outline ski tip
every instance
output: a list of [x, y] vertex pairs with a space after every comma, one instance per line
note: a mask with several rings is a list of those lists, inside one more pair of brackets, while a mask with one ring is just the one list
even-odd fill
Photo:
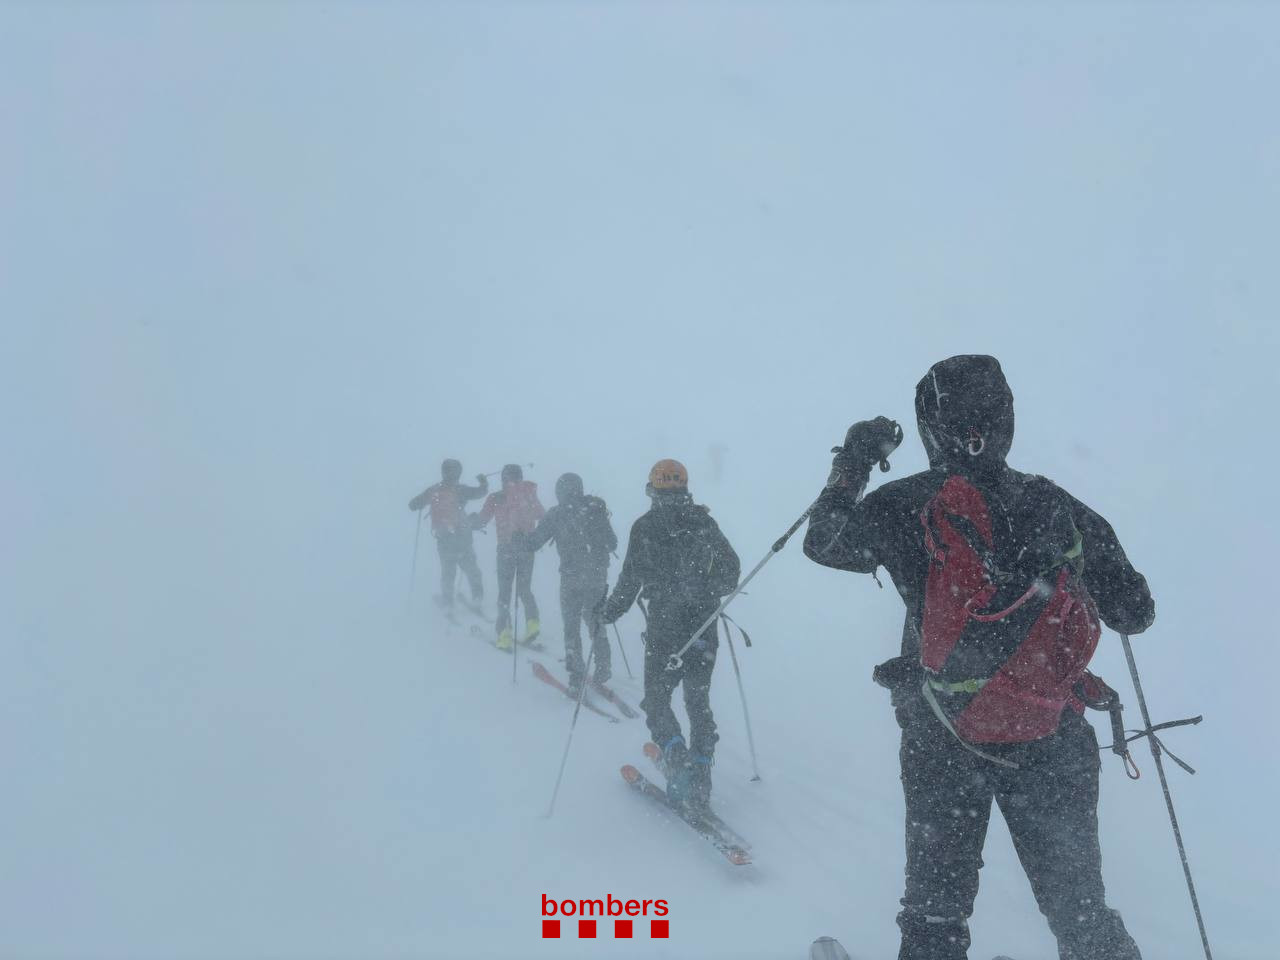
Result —
[[640, 781], [641, 775], [637, 769], [632, 765], [626, 764], [621, 767], [621, 774], [624, 780], [629, 784], [634, 784]]
[[750, 865], [752, 861], [749, 853], [739, 848], [734, 848], [725, 855], [732, 864], [740, 866]]
[[661, 758], [661, 750], [654, 742], [646, 742], [643, 747], [643, 752], [646, 758], [655, 761]]

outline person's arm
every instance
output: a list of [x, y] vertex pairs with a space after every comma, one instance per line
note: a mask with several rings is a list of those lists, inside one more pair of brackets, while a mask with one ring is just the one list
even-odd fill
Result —
[[472, 486], [458, 485], [458, 494], [460, 501], [464, 503], [473, 500], [480, 499], [488, 494], [489, 487], [487, 478], [481, 473], [477, 476], [478, 486]]
[[616, 552], [618, 545], [618, 541], [616, 533], [613, 528], [607, 510], [602, 507], [603, 517], [603, 524], [606, 535], [605, 540], [606, 549], [610, 553]]
[[494, 515], [496, 511], [497, 501], [497, 494], [490, 494], [483, 505], [480, 511], [471, 515], [470, 520], [472, 527], [478, 530], [483, 528]]
[[740, 558], [714, 520], [708, 516], [710, 541], [713, 549], [712, 564], [709, 574], [711, 581], [717, 585], [716, 593], [720, 596], [724, 596], [730, 593], [737, 587], [741, 572]]
[[557, 505], [551, 508], [539, 522], [534, 530], [524, 539], [524, 546], [530, 553], [539, 549], [558, 535], [561, 515], [560, 509]]
[[1135, 569], [1129, 561], [1112, 527], [1103, 517], [1067, 493], [1076, 526], [1082, 536], [1084, 556], [1083, 580], [1105, 624], [1118, 632], [1129, 634], [1142, 633], [1155, 619], [1155, 605], [1145, 577]]
[[878, 519], [881, 506], [877, 490], [859, 502], [846, 490], [827, 488], [820, 495], [811, 513], [804, 543], [804, 553], [811, 560], [821, 565], [852, 572], [873, 573], [881, 563], [882, 549]]
[[428, 503], [431, 497], [439, 487], [439, 484], [434, 484], [410, 500], [408, 506], [410, 510], [416, 512], [423, 509]]
[[873, 573], [881, 563], [883, 514], [880, 491], [859, 500], [869, 481], [872, 467], [878, 461], [885, 469], [888, 457], [901, 441], [902, 433], [897, 424], [887, 418], [879, 417], [873, 420], [856, 423], [848, 430], [843, 446], [833, 449], [832, 467], [827, 483], [811, 511], [804, 544], [804, 553], [811, 560], [822, 565], [854, 572]]
[[642, 544], [643, 533], [638, 520], [632, 529], [621, 572], [610, 595], [604, 602], [601, 616], [604, 623], [612, 623], [621, 617], [633, 604], [644, 585], [643, 577], [640, 568], [639, 554], [644, 548]]

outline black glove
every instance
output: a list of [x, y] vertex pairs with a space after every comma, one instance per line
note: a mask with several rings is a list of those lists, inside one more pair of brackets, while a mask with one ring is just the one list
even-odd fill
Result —
[[477, 474], [476, 477], [478, 486], [483, 489], [488, 490], [488, 478], [483, 474]]
[[878, 462], [882, 471], [889, 470], [888, 456], [902, 443], [903, 435], [900, 425], [884, 416], [867, 421], [859, 421], [848, 429], [843, 446], [832, 448], [833, 458], [831, 471], [827, 483], [827, 487], [861, 487], [868, 481], [872, 464]]

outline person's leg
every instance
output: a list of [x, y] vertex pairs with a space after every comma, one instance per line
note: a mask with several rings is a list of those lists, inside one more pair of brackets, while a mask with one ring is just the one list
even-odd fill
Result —
[[1056, 734], [1027, 746], [1027, 760], [1015, 771], [1001, 771], [996, 799], [1008, 824], [1017, 853], [1029, 879], [1038, 904], [1058, 942], [1060, 960], [1141, 960], [1138, 947], [1129, 935], [1118, 912], [1107, 907], [1102, 876], [1097, 811], [1100, 760], [1095, 733], [1087, 720], [1068, 709]]
[[452, 607], [456, 574], [456, 550], [448, 534], [442, 531], [436, 541], [440, 565], [440, 581], [439, 602], [447, 609]]
[[476, 558], [471, 531], [465, 530], [458, 533], [457, 563], [462, 570], [468, 581], [472, 601], [478, 608], [483, 602], [483, 584], [482, 575]]
[[717, 644], [694, 645], [685, 656], [683, 676], [683, 697], [690, 723], [690, 748], [694, 756], [704, 758], [708, 764], [714, 755], [715, 745], [719, 739], [710, 701], [710, 686], [717, 653]]
[[[690, 723], [690, 747], [685, 795], [685, 803], [695, 811], [704, 809], [709, 805], [712, 785], [711, 771], [718, 734], [710, 702], [710, 688], [717, 650], [716, 643], [699, 643], [690, 649], [685, 657], [682, 686], [684, 700]], [[695, 625], [690, 627], [691, 632], [697, 629]]]
[[562, 573], [561, 579], [560, 596], [562, 618], [564, 625], [565, 661], [572, 687], [585, 680], [585, 665], [583, 659], [580, 625], [582, 618], [581, 591], [577, 589], [572, 576]]
[[495, 627], [501, 644], [505, 630], [507, 636], [506, 642], [510, 643], [512, 587], [516, 571], [515, 555], [507, 545], [499, 545], [497, 551], [497, 568], [498, 596], [497, 615]]
[[990, 763], [970, 754], [931, 716], [919, 716], [903, 732], [900, 750], [901, 781], [904, 789], [906, 854], [905, 889], [897, 922], [902, 933], [899, 960], [965, 960], [970, 942], [967, 922], [977, 894], [982, 850], [989, 820], [993, 791], [983, 765]]
[[678, 721], [671, 707], [671, 699], [676, 686], [680, 681], [681, 671], [666, 671], [666, 661], [671, 650], [658, 638], [651, 635], [649, 644], [645, 650], [644, 675], [644, 696], [639, 706], [644, 713], [652, 741], [666, 752], [677, 738], [683, 744], [682, 732]]
[[588, 580], [582, 589], [582, 615], [586, 622], [593, 651], [593, 678], [600, 683], [606, 683], [611, 677], [611, 649], [605, 624], [593, 612], [597, 604], [607, 594], [607, 582], [602, 579], [598, 581]]
[[531, 581], [534, 563], [534, 552], [521, 550], [517, 556], [517, 587], [520, 599], [529, 628], [529, 635], [526, 639], [533, 639], [540, 627], [538, 606], [531, 589]]

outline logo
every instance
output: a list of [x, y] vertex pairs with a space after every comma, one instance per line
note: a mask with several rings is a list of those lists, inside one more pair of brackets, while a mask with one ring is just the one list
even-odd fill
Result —
[[[664, 899], [622, 900], [609, 895], [602, 899], [555, 899], [543, 894], [541, 903], [542, 917], [542, 938], [559, 939], [562, 935], [562, 926], [570, 928], [576, 923], [576, 935], [579, 939], [593, 939], [598, 938], [601, 920], [606, 930], [611, 926], [613, 939], [630, 939], [642, 935], [646, 927], [648, 938], [665, 939], [669, 937], [669, 903]], [[564, 936], [575, 936], [566, 929]]]

